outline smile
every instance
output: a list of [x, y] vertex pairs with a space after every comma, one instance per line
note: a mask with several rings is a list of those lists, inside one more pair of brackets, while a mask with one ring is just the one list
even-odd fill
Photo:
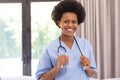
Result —
[[69, 31], [73, 31], [73, 29], [66, 29]]

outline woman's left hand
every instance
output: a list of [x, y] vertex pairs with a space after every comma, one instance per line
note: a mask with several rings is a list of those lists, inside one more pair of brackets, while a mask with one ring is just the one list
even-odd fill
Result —
[[91, 64], [90, 60], [86, 57], [82, 55], [80, 57], [81, 61], [82, 62], [80, 62], [83, 68], [85, 68], [85, 70], [90, 78], [91, 77], [94, 75], [94, 70], [91, 69], [90, 64]]
[[90, 67], [90, 60], [86, 57], [82, 55], [80, 57], [81, 62], [80, 60], [80, 62], [83, 67]]

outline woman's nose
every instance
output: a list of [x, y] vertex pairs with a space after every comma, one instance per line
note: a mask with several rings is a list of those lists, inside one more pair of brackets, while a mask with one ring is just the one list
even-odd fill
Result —
[[74, 25], [72, 24], [74, 23], [70, 22], [69, 21], [68, 26], [72, 27]]

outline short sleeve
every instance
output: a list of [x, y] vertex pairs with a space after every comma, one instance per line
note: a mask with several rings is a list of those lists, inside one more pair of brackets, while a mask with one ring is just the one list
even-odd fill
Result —
[[49, 56], [48, 51], [46, 48], [45, 51], [44, 49], [40, 58], [39, 63], [37, 68], [36, 75], [37, 80], [41, 77], [41, 75], [51, 70], [52, 68], [52, 66], [51, 61]]

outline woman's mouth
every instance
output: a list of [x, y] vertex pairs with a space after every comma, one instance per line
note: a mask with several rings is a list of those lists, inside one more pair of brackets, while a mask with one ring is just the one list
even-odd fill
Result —
[[70, 32], [74, 30], [72, 29], [67, 29], [67, 31], [71, 31]]

